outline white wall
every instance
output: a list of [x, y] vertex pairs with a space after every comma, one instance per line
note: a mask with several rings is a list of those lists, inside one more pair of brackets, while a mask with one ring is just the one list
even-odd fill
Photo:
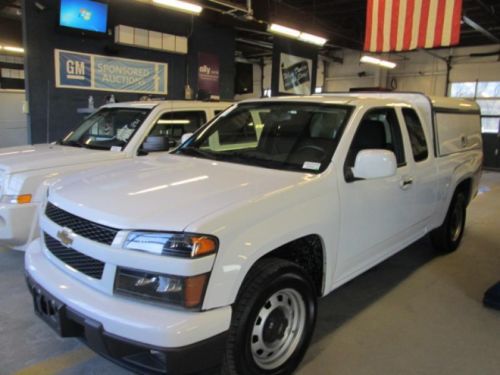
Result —
[[[344, 50], [337, 55], [344, 58], [344, 64], [329, 63], [326, 78], [326, 91], [347, 91], [351, 88], [360, 87], [376, 87], [391, 88], [391, 83], [396, 84], [399, 91], [420, 91], [430, 95], [445, 95], [446, 77], [446, 63], [440, 59], [432, 56], [426, 52], [421, 50], [412, 52], [382, 55], [382, 57], [398, 63], [397, 67], [391, 70], [380, 68], [359, 62], [362, 52], [351, 50]], [[432, 53], [445, 58], [452, 55], [452, 68], [450, 72], [450, 82], [474, 81], [478, 80], [489, 81], [500, 81], [500, 63], [498, 55], [482, 57], [471, 57], [470, 54], [496, 52], [500, 50], [500, 45], [492, 45], [488, 46], [431, 50]], [[364, 72], [365, 76], [359, 77], [359, 72]]]
[[0, 90], [0, 147], [7, 147], [28, 144], [27, 116], [23, 112], [23, 105], [25, 101], [25, 92], [18, 90]]

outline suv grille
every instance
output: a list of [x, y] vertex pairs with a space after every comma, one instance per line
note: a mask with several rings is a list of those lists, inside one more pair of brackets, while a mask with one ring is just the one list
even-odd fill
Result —
[[104, 244], [111, 245], [116, 235], [119, 230], [99, 224], [90, 221], [79, 217], [63, 210], [48, 202], [45, 213], [48, 218], [59, 225], [71, 229], [74, 233], [91, 240]]
[[104, 269], [105, 263], [81, 253], [71, 248], [68, 248], [63, 245], [56, 239], [50, 236], [46, 233], [44, 233], [44, 238], [46, 247], [52, 254], [64, 263], [86, 275], [96, 279], [101, 279]]

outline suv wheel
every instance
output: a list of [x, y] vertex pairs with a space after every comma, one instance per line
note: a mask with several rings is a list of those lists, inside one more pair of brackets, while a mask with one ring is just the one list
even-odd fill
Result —
[[223, 365], [223, 374], [242, 374], [246, 375], [263, 374], [291, 374], [299, 364], [305, 353], [313, 332], [316, 318], [316, 295], [314, 285], [310, 279], [300, 267], [293, 263], [278, 259], [265, 259], [260, 261], [251, 269], [244, 282], [233, 309], [233, 317], [228, 337]]
[[461, 241], [464, 231], [466, 216], [466, 198], [464, 192], [458, 190], [455, 194], [450, 204], [444, 223], [439, 227], [432, 231], [430, 235], [434, 247], [438, 250], [447, 253], [454, 251], [457, 249]]

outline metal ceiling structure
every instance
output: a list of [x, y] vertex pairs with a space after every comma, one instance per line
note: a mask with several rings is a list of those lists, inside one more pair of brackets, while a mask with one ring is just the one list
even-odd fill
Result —
[[[267, 32], [267, 24], [274, 22], [326, 37], [330, 40], [320, 53], [326, 55], [338, 48], [349, 48], [361, 50], [363, 46], [367, 0], [197, 0], [207, 10], [201, 15], [214, 23], [237, 28], [237, 49], [242, 56], [251, 58], [271, 55], [273, 36]], [[500, 43], [500, 0], [463, 0], [463, 17], [460, 46], [472, 46]], [[21, 20], [21, 0], [0, 0], [0, 18]], [[107, 0], [111, 2], [118, 0]]]

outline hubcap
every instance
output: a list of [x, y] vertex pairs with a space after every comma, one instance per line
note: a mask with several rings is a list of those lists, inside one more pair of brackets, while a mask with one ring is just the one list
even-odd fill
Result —
[[451, 239], [453, 242], [457, 241], [461, 234], [463, 226], [463, 220], [464, 216], [463, 213], [462, 204], [459, 202], [457, 202], [452, 213], [450, 220], [450, 229]]
[[275, 369], [285, 363], [292, 355], [297, 348], [305, 329], [306, 317], [306, 305], [301, 295], [296, 291], [292, 289], [283, 289], [273, 294], [264, 304], [258, 313], [253, 326], [251, 338], [251, 351], [254, 360], [259, 367], [265, 370]]

